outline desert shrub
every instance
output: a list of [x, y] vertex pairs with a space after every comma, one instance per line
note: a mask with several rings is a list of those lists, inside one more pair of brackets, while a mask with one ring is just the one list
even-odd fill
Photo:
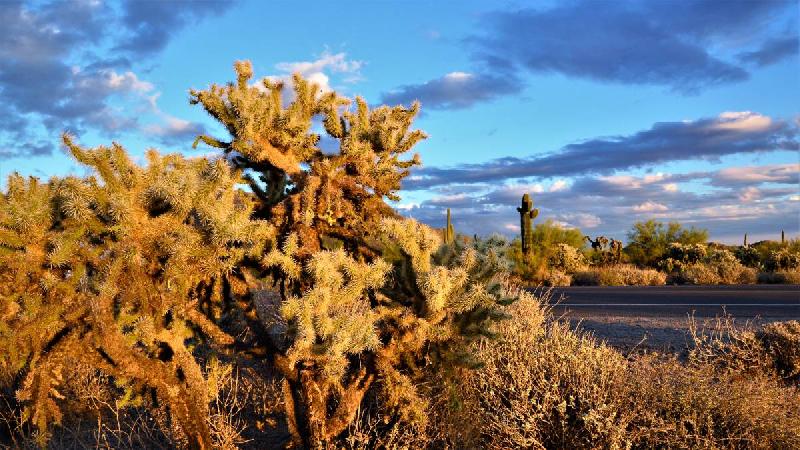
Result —
[[758, 283], [758, 275], [759, 273], [757, 269], [750, 267], [744, 267], [741, 271], [738, 276], [737, 284], [754, 284]]
[[733, 253], [725, 249], [717, 249], [710, 251], [706, 259], [707, 263], [716, 271], [720, 279], [720, 283], [729, 284], [738, 283], [741, 278], [741, 274], [745, 269], [733, 254]]
[[790, 271], [760, 272], [757, 275], [757, 283], [776, 284], [800, 284], [800, 270], [794, 270]]
[[755, 335], [761, 343], [765, 350], [772, 358], [775, 368], [781, 377], [789, 379], [800, 380], [800, 321], [787, 321], [789, 322], [774, 323], [768, 324]]
[[800, 269], [800, 252], [793, 252], [786, 248], [782, 248], [782, 249], [771, 251], [764, 264], [766, 270], [771, 271], [787, 271]]
[[504, 336], [495, 342], [480, 344], [479, 351], [486, 364], [482, 369], [465, 374], [459, 391], [462, 396], [462, 410], [451, 419], [462, 426], [459, 448], [611, 448], [619, 446], [623, 439], [628, 415], [622, 412], [626, 400], [624, 391], [617, 388], [625, 373], [625, 359], [611, 348], [598, 344], [590, 337], [574, 333], [562, 324], [546, 321], [539, 302], [532, 298], [525, 298], [509, 309], [512, 318], [499, 324], [498, 331]]
[[651, 269], [641, 269], [631, 265], [615, 265], [617, 266], [600, 267], [582, 271], [573, 274], [573, 284], [580, 286], [634, 286], [663, 285], [667, 279], [664, 273]]
[[577, 272], [572, 275], [572, 285], [577, 286], [600, 286], [600, 269], [594, 269], [590, 270], [581, 271]]
[[694, 365], [712, 365], [721, 370], [741, 374], [759, 374], [776, 375], [785, 380], [800, 380], [800, 322], [794, 321], [770, 323], [759, 329], [750, 324], [735, 326], [732, 317], [718, 318], [712, 328], [699, 331], [693, 321], [690, 328], [693, 339], [693, 345], [688, 355], [689, 362]]
[[572, 285], [572, 276], [557, 269], [553, 269], [548, 271], [544, 281], [544, 284], [551, 287], [568, 286]]
[[[686, 257], [682, 260], [671, 258], [663, 260], [661, 264], [662, 269], [669, 273], [669, 281], [674, 283], [683, 284], [709, 285], [718, 284], [750, 284], [756, 282], [756, 274], [755, 269], [749, 268], [741, 264], [731, 251], [720, 247], [707, 249], [707, 253], [696, 261]], [[671, 247], [677, 249], [676, 256], [680, 253], [685, 246], [675, 245]]]
[[719, 275], [716, 270], [708, 264], [700, 263], [679, 266], [670, 274], [669, 281], [672, 283], [682, 284], [709, 285], [720, 284], [721, 280]]
[[585, 256], [576, 248], [567, 244], [561, 243], [556, 245], [556, 246], [548, 260], [549, 266], [554, 269], [567, 273], [572, 273], [584, 269], [586, 266]]
[[783, 386], [771, 376], [761, 373], [745, 376], [736, 372], [720, 372], [711, 364], [686, 365], [673, 358], [664, 360], [654, 356], [643, 356], [630, 362], [625, 388], [631, 401], [629, 410], [634, 416], [629, 425], [629, 440], [633, 448], [751, 448], [759, 449], [796, 448], [800, 443], [800, 392], [795, 388]]
[[[642, 355], [627, 359], [614, 350], [549, 318], [535, 299], [524, 298], [506, 310], [512, 318], [497, 325], [502, 339], [475, 344], [487, 363], [484, 368], [464, 374], [458, 390], [460, 402], [451, 407], [451, 414], [440, 427], [450, 431], [450, 446], [456, 448], [793, 448], [800, 446], [800, 391], [777, 378], [773, 363], [776, 358], [766, 350], [760, 335], [735, 331], [736, 344], [724, 344], [719, 333], [700, 343], [701, 347], [684, 363], [676, 357]], [[796, 331], [780, 330], [781, 338], [793, 344], [780, 346], [796, 352]]]

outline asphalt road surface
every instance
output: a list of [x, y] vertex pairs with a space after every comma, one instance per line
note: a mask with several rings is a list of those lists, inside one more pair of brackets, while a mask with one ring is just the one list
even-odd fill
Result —
[[767, 321], [788, 320], [800, 320], [800, 285], [742, 285], [740, 286], [689, 286], [571, 287], [553, 288], [551, 303], [556, 303], [553, 312], [575, 318], [589, 318], [603, 316], [613, 316], [651, 318], [685, 318], [691, 313], [697, 318], [713, 318], [726, 313], [736, 318], [746, 320], [759, 318]]

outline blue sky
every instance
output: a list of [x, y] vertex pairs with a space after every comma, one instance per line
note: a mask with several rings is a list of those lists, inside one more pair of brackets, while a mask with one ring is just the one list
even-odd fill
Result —
[[422, 102], [423, 112], [416, 125], [431, 136], [417, 147], [425, 166], [407, 179], [398, 210], [437, 227], [451, 207], [456, 229], [467, 234], [517, 233], [516, 205], [523, 192], [530, 192], [541, 211], [539, 218], [581, 228], [587, 234], [623, 237], [634, 221], [652, 218], [708, 228], [714, 240], [737, 243], [746, 231], [753, 240], [800, 233], [800, 108], [799, 7], [796, 1], [741, 1], [397, 2], [190, 2], [78, 1], [3, 3], [0, 15], [0, 87], [0, 177], [15, 171], [41, 177], [84, 172], [58, 147], [59, 132], [69, 129], [87, 146], [118, 142], [138, 157], [149, 147], [199, 156], [209, 149], [191, 150], [193, 135], [204, 131], [221, 136], [225, 133], [199, 108], [188, 105], [188, 90], [233, 79], [232, 62], [251, 59], [257, 77], [286, 76], [295, 70], [345, 95], [363, 95], [371, 104]]

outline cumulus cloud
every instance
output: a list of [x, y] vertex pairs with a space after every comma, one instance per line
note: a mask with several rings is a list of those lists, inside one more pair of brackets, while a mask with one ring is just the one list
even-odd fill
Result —
[[[20, 156], [40, 156], [52, 154], [52, 147], [35, 144], [39, 150], [33, 151], [26, 142], [35, 142], [44, 136], [51, 139], [64, 130], [81, 133], [89, 129], [108, 135], [140, 128], [139, 117], [131, 112], [142, 110], [156, 88], [130, 69], [131, 61], [128, 56], [144, 57], [162, 49], [176, 32], [212, 12], [223, 12], [228, 2], [123, 2], [120, 12], [102, 2], [91, 0], [57, 1], [26, 4], [19, 2], [5, 3], [0, 12], [0, 74], [0, 111], [4, 118], [0, 125], [0, 160]], [[97, 57], [108, 46], [119, 51], [112, 56]], [[113, 101], [134, 102], [133, 107], [112, 106]]]
[[697, 159], [715, 159], [731, 154], [800, 149], [797, 125], [751, 112], [726, 112], [716, 117], [688, 121], [656, 123], [650, 128], [631, 135], [595, 138], [565, 146], [553, 153], [525, 158], [506, 157], [475, 164], [465, 164], [449, 168], [431, 167], [415, 170], [413, 179], [405, 184], [406, 189], [424, 189], [449, 183], [477, 183], [517, 178], [567, 176], [588, 173], [604, 174], [619, 170], [635, 168], [673, 161]]
[[[334, 90], [331, 81], [331, 74], [341, 75], [341, 81], [348, 83], [354, 83], [362, 80], [361, 69], [364, 65], [363, 61], [347, 59], [347, 53], [341, 52], [333, 54], [326, 50], [316, 60], [310, 61], [282, 62], [276, 64], [275, 68], [280, 73], [264, 76], [265, 79], [284, 83], [287, 87], [282, 93], [283, 101], [287, 104], [293, 100], [294, 96], [292, 85], [292, 74], [298, 73], [308, 80], [317, 85], [320, 95]], [[255, 84], [259, 88], [263, 87], [260, 82]]]

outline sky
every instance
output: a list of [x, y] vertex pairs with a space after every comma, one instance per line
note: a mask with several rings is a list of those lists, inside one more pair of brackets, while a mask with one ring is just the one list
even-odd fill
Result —
[[652, 219], [708, 229], [712, 240], [737, 244], [747, 232], [750, 241], [800, 235], [800, 3], [793, 1], [473, 1], [304, 1], [105, 1], [91, 0], [17, 2], [0, 1], [0, 179], [14, 172], [43, 178], [86, 173], [59, 146], [59, 134], [69, 130], [84, 145], [120, 143], [139, 161], [149, 147], [194, 156], [213, 155], [210, 148], [191, 149], [193, 138], [201, 132], [224, 138], [226, 132], [188, 99], [188, 91], [233, 80], [233, 61], [252, 60], [256, 77], [287, 77], [296, 72], [346, 96], [362, 95], [370, 104], [407, 104], [419, 99], [423, 111], [414, 124], [430, 136], [415, 148], [424, 163], [406, 179], [397, 211], [441, 228], [450, 207], [456, 230], [466, 234], [519, 233], [518, 205], [523, 193], [529, 192], [540, 212], [537, 222], [551, 220], [563, 227], [579, 227], [585, 234], [624, 238], [634, 222]]

